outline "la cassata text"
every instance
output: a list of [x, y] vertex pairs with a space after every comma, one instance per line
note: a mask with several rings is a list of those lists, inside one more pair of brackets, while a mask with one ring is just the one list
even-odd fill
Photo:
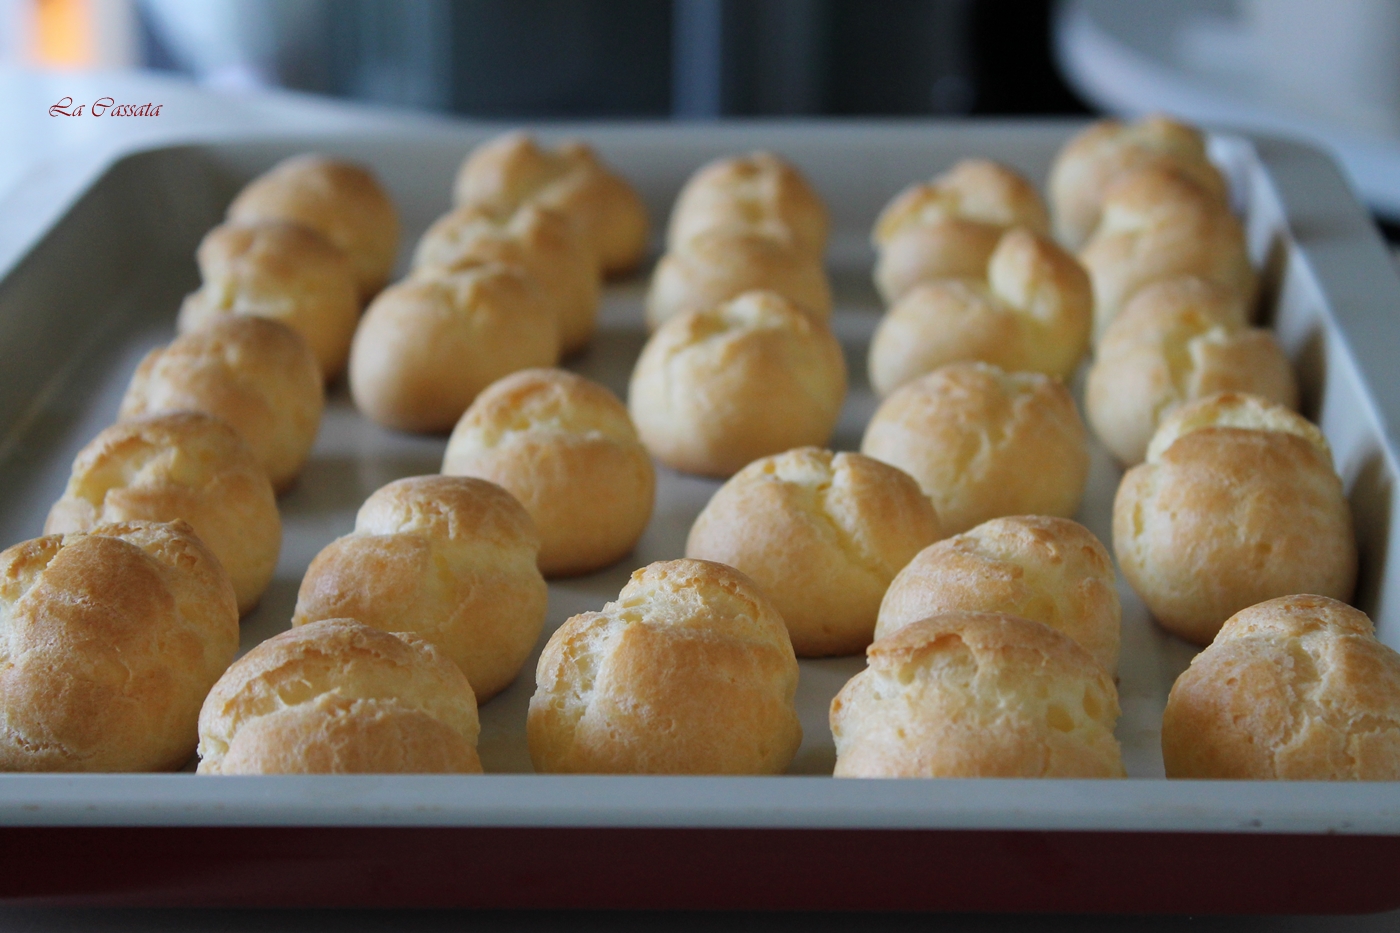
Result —
[[107, 116], [120, 117], [152, 117], [159, 116], [163, 104], [146, 103], [140, 104], [116, 103], [112, 97], [103, 97], [88, 104], [74, 104], [72, 97], [64, 97], [49, 108], [48, 112], [51, 117], [64, 116], [74, 117], [86, 115], [97, 117]]

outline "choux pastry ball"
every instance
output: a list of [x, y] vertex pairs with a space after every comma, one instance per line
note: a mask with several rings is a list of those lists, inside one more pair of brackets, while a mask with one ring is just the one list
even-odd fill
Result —
[[779, 774], [787, 768], [800, 745], [802, 733], [794, 703], [799, 668], [781, 617], [756, 584], [737, 570], [721, 564], [689, 559], [654, 563], [635, 572], [617, 599], [598, 611], [574, 616], [552, 635], [541, 656], [527, 722], [530, 755], [537, 771], [553, 773], [711, 774]]
[[1113, 506], [1113, 549], [1124, 576], [1163, 628], [1197, 645], [1209, 644], [1226, 620], [1244, 608], [1284, 595], [1311, 593], [1343, 600], [1350, 598], [1356, 578], [1357, 554], [1350, 509], [1324, 437], [1316, 427], [1285, 407], [1257, 397], [1224, 393], [1183, 405], [1161, 423], [1148, 449], [1145, 462], [1127, 471], [1119, 487]]
[[100, 432], [76, 456], [64, 494], [49, 510], [44, 534], [89, 532], [98, 525], [127, 521], [187, 522], [216, 558], [231, 580], [240, 613], [246, 614], [256, 605], [272, 577], [281, 547], [281, 522], [271, 481], [253, 450], [225, 421], [203, 413], [184, 411], [123, 421]]
[[346, 255], [352, 266], [361, 302], [367, 301], [387, 284], [397, 256], [400, 226], [395, 206], [373, 173], [359, 165], [314, 154], [302, 154], [284, 160], [248, 184], [228, 207], [228, 220], [239, 223], [279, 220], [299, 224], [320, 234]]
[[348, 618], [323, 620], [286, 631], [262, 642], [227, 670], [210, 692], [199, 715], [199, 775], [401, 773], [481, 773], [476, 746], [480, 727], [475, 698], [463, 673], [429, 642], [413, 634], [392, 635]]
[[1039, 622], [1067, 635], [1092, 655], [1112, 676], [1117, 670], [1121, 633], [1121, 610], [1114, 567], [1108, 550], [1086, 527], [1066, 518], [1029, 515], [991, 519], [959, 535], [931, 544], [916, 555], [894, 578], [881, 603], [874, 638], [883, 639], [907, 625], [940, 613], [956, 611], [1000, 612]]
[[566, 213], [580, 227], [604, 274], [613, 275], [632, 271], [646, 256], [650, 223], [641, 197], [626, 180], [608, 169], [588, 145], [578, 140], [566, 140], [553, 150], [542, 149], [530, 135], [513, 131], [474, 148], [461, 165], [454, 186], [453, 197], [456, 205], [478, 204], [509, 215], [528, 201]]
[[1105, 193], [1118, 177], [1144, 167], [1163, 168], [1183, 175], [1223, 205], [1229, 194], [1225, 179], [1208, 158], [1204, 136], [1195, 128], [1160, 115], [1152, 115], [1128, 124], [1115, 120], [1099, 120], [1071, 139], [1058, 153], [1049, 178], [1049, 195], [1054, 210], [1056, 235], [1068, 248], [1078, 249], [1087, 241], [1098, 225]]
[[239, 613], [233, 587], [216, 557], [186, 524], [133, 521], [94, 525], [86, 532], [47, 536], [15, 544], [0, 554], [0, 771], [166, 771], [179, 769], [195, 753], [196, 724], [202, 700], [233, 659], [239, 642]]
[[176, 329], [183, 335], [230, 317], [251, 316], [273, 319], [297, 331], [308, 343], [327, 383], [343, 373], [360, 315], [360, 302], [353, 268], [345, 254], [312, 230], [280, 220], [245, 224], [225, 223], [208, 231], [196, 252], [203, 285], [182, 301]]
[[770, 292], [750, 292], [719, 306], [672, 319], [654, 333], [642, 351], [630, 380], [628, 407], [644, 446], [661, 462], [680, 471], [718, 477], [728, 477], [755, 459], [796, 447], [825, 445], [834, 429], [846, 395], [846, 371], [840, 344], [832, 333], [782, 297]]
[[1142, 461], [1151, 438], [1161, 420], [1185, 402], [1226, 391], [1258, 395], [1293, 409], [1298, 403], [1298, 386], [1290, 363], [1270, 330], [1246, 326], [1243, 305], [1238, 295], [1190, 276], [1156, 283], [1139, 291], [1103, 334], [1087, 378], [1085, 397], [1088, 420], [1098, 437], [1120, 462], [1130, 466]]
[[1190, 274], [1238, 295], [1248, 308], [1253, 304], [1258, 279], [1251, 265], [1241, 224], [1220, 201], [1186, 177], [1161, 168], [1145, 168], [1120, 176], [1106, 189], [1100, 222], [1078, 256], [1090, 277], [1094, 295], [1096, 340], [1138, 291], [1155, 282]]
[[738, 473], [716, 492], [692, 526], [686, 546], [686, 557], [715, 561], [740, 569], [757, 583], [781, 614], [798, 657], [854, 654], [871, 642], [880, 602], [891, 580], [915, 554], [941, 536], [938, 515], [911, 476], [871, 457], [807, 447], [756, 460]]
[[654, 468], [623, 403], [602, 385], [561, 369], [531, 369], [512, 374], [491, 385], [476, 399], [454, 428], [443, 460], [443, 474], [473, 476], [498, 484], [522, 503], [540, 533], [539, 567], [547, 577], [587, 573], [615, 563], [633, 548], [651, 516], [655, 493]]
[[1039, 623], [1000, 613], [948, 612], [912, 623], [873, 643], [867, 651], [868, 667], [845, 685], [831, 704], [830, 723], [837, 750], [835, 777], [1007, 777], [1112, 778], [1125, 776], [1120, 747], [1113, 733], [1120, 709], [1112, 677], [1088, 652], [1067, 636]]
[[756, 151], [746, 155], [720, 158], [704, 165], [690, 177], [676, 199], [667, 230], [667, 247], [674, 250], [701, 233], [717, 229], [754, 229], [793, 240], [800, 249], [818, 258], [824, 253], [831, 223], [824, 201], [798, 169], [784, 158], [768, 151]]
[[358, 409], [378, 425], [403, 431], [442, 432], [450, 430], [481, 390], [500, 378], [519, 369], [553, 365], [560, 357], [558, 317], [547, 307], [537, 285], [520, 269], [491, 263], [431, 279], [411, 279], [395, 284], [377, 297], [363, 317], [352, 346], [349, 380], [352, 396]]
[[1093, 298], [1087, 274], [1074, 258], [1045, 237], [1017, 227], [1002, 235], [980, 279], [939, 279], [922, 282], [907, 290], [882, 318], [870, 345], [869, 370], [872, 386], [884, 396], [902, 384], [949, 363], [978, 359], [1010, 371], [1036, 371], [1068, 381], [1088, 349], [1093, 321]]
[[420, 635], [461, 668], [479, 701], [485, 702], [513, 682], [543, 630], [548, 590], [536, 564], [540, 538], [527, 512], [509, 493], [492, 483], [471, 477], [421, 476], [396, 480], [372, 494], [358, 510], [354, 532], [332, 541], [313, 559], [302, 581], [292, 621], [294, 628], [329, 618], [349, 617], [380, 630]]
[[1005, 231], [1020, 226], [1042, 236], [1049, 235], [1049, 217], [1038, 193], [1031, 183], [1008, 167], [986, 159], [964, 159], [930, 182], [912, 185], [897, 195], [883, 210], [876, 223], [872, 237], [878, 256], [873, 279], [885, 303], [892, 304], [918, 283], [934, 279], [984, 276], [989, 259]]
[[801, 248], [790, 239], [750, 230], [715, 229], [697, 233], [663, 256], [656, 265], [645, 301], [646, 322], [652, 331], [671, 319], [693, 311], [705, 311], [752, 290], [774, 291], [819, 321], [829, 321], [834, 307], [830, 284], [820, 257]]
[[906, 383], [884, 400], [866, 428], [860, 452], [900, 468], [914, 478], [935, 506], [946, 534], [958, 534], [994, 517], [1035, 514], [1068, 517], [1076, 512], [1083, 495], [1089, 467], [1087, 435], [1069, 392], [1059, 380], [1038, 373], [1008, 372], [984, 363], [954, 363]]
[[1162, 726], [1162, 750], [1168, 778], [1256, 780], [1400, 780], [1400, 654], [1380, 642], [1367, 615], [1339, 601], [1315, 595], [1291, 595], [1256, 604], [1234, 614], [1176, 682], [1169, 696]]
[[153, 414], [185, 410], [200, 411], [222, 419], [246, 441], [266, 471], [275, 491], [290, 488], [308, 457], [316, 437], [324, 405], [324, 390], [319, 366], [307, 343], [293, 330], [268, 318], [233, 316], [187, 334], [145, 355], [134, 374], [121, 403], [119, 419], [128, 420]]
[[595, 330], [600, 296], [600, 278], [595, 258], [578, 227], [562, 212], [528, 203], [507, 216], [473, 204], [457, 208], [437, 220], [422, 237], [413, 256], [413, 276], [423, 280], [494, 262], [523, 269], [538, 285], [545, 303], [557, 315], [562, 353], [571, 354], [586, 346]]

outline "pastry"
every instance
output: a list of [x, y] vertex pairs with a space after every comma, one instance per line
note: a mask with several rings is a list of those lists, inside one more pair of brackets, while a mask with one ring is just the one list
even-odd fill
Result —
[[1289, 594], [1312, 593], [1344, 600], [1350, 598], [1356, 577], [1357, 557], [1350, 509], [1325, 440], [1315, 426], [1284, 407], [1256, 397], [1227, 393], [1207, 397], [1180, 407], [1160, 425], [1149, 446], [1145, 462], [1125, 473], [1113, 506], [1113, 548], [1123, 574], [1164, 629], [1198, 645], [1208, 644], [1231, 615], [1262, 601]]
[[1048, 239], [1018, 227], [1003, 234], [982, 275], [977, 278], [938, 279], [921, 282], [906, 291], [882, 318], [870, 345], [869, 370], [872, 386], [884, 396], [905, 382], [952, 362], [979, 360], [1005, 369], [1041, 372], [1067, 380], [1071, 378], [1088, 348], [1093, 321], [1092, 293], [1087, 275], [1075, 259]]
[[270, 319], [236, 316], [220, 320], [149, 352], [138, 366], [122, 400], [119, 417], [121, 421], [180, 410], [200, 411], [218, 417], [235, 429], [253, 451], [277, 491], [289, 489], [308, 457], [318, 431], [325, 400], [320, 368], [308, 345], [295, 331]]
[[137, 521], [95, 525], [86, 533], [46, 536], [17, 544], [0, 553], [0, 731], [0, 771], [165, 771], [179, 769], [194, 753], [198, 710], [209, 689], [233, 660], [239, 641], [238, 609], [231, 582], [212, 553], [183, 522], [163, 524]]
[[497, 214], [485, 207], [470, 205], [458, 208], [438, 219], [421, 238], [413, 257], [413, 276], [428, 279], [475, 266], [497, 263], [522, 268], [539, 286], [544, 301], [558, 318], [562, 353], [571, 354], [586, 346], [595, 329], [600, 295], [599, 271], [593, 254], [576, 225], [562, 212], [528, 203], [509, 215]]
[[783, 617], [797, 656], [808, 657], [857, 653], [870, 644], [881, 599], [894, 576], [913, 556], [940, 536], [939, 516], [910, 476], [870, 457], [806, 447], [761, 459], [746, 466], [715, 493], [690, 529], [685, 556], [731, 565], [753, 578]]
[[649, 227], [645, 205], [636, 191], [622, 178], [608, 169], [589, 146], [577, 140], [566, 140], [553, 151], [542, 149], [527, 133], [513, 132], [495, 138], [473, 149], [457, 173], [453, 194], [456, 205], [477, 204], [508, 215], [528, 201], [564, 212], [575, 220], [593, 249], [602, 273], [612, 275], [629, 272], [646, 256]]
[[774, 291], [821, 322], [831, 318], [833, 303], [830, 285], [819, 257], [795, 245], [791, 240], [751, 230], [716, 229], [698, 233], [662, 257], [656, 265], [645, 302], [647, 324], [651, 330], [687, 312], [708, 310], [751, 290]]
[[292, 622], [293, 627], [345, 616], [384, 631], [421, 635], [461, 668], [479, 701], [484, 702], [512, 683], [539, 637], [545, 616], [548, 589], [536, 565], [539, 537], [527, 512], [511, 495], [492, 483], [469, 477], [423, 476], [396, 480], [372, 494], [358, 511], [354, 532], [329, 543], [312, 561], [302, 581]]
[[1110, 674], [1071, 638], [1039, 623], [1000, 613], [948, 612], [915, 622], [873, 643], [867, 651], [868, 667], [844, 686], [831, 704], [830, 723], [837, 750], [835, 777], [1005, 777], [1124, 778], [1120, 747], [1112, 732], [1119, 714], [1118, 698]]
[[369, 301], [388, 281], [397, 255], [400, 227], [397, 212], [386, 191], [371, 172], [358, 165], [313, 154], [304, 154], [284, 160], [248, 184], [228, 207], [228, 219], [238, 224], [280, 219], [314, 230], [349, 257], [361, 302]]
[[1380, 642], [1367, 615], [1341, 602], [1321, 596], [1293, 595], [1270, 600], [1236, 612], [1177, 680], [1168, 699], [1162, 726], [1162, 750], [1168, 778], [1256, 780], [1400, 780], [1400, 654]]
[[1226, 181], [1208, 158], [1204, 137], [1197, 129], [1160, 115], [1151, 115], [1129, 125], [1113, 119], [1095, 122], [1064, 145], [1054, 162], [1049, 179], [1049, 196], [1054, 209], [1056, 235], [1069, 249], [1080, 249], [1097, 227], [1106, 191], [1118, 177], [1144, 167], [1163, 168], [1185, 176], [1223, 205], [1228, 195]]
[[783, 158], [768, 151], [756, 151], [745, 155], [716, 159], [697, 170], [681, 189], [672, 211], [667, 232], [667, 248], [675, 250], [700, 233], [718, 229], [753, 229], [791, 240], [804, 251], [820, 259], [825, 250], [831, 222], [823, 200], [798, 169]]
[[880, 605], [875, 639], [883, 639], [909, 624], [940, 613], [956, 611], [1000, 612], [1039, 622], [1067, 635], [1090, 653], [1111, 675], [1117, 672], [1121, 625], [1121, 611], [1112, 559], [1103, 544], [1084, 526], [1065, 518], [1029, 515], [994, 519], [926, 547], [901, 570], [890, 585]]
[[540, 534], [539, 567], [547, 577], [587, 573], [615, 563], [633, 548], [646, 526], [652, 511], [655, 487], [654, 468], [623, 403], [602, 385], [560, 369], [530, 369], [507, 376], [486, 389], [473, 403], [453, 430], [442, 465], [443, 474], [477, 477], [498, 484], [522, 503]]
[[278, 220], [248, 224], [223, 224], [208, 231], [196, 252], [203, 285], [183, 300], [176, 325], [182, 335], [232, 316], [254, 316], [273, 319], [296, 330], [310, 345], [326, 382], [335, 379], [344, 369], [359, 318], [360, 304], [353, 270], [346, 255], [312, 230]]
[[871, 235], [878, 255], [874, 278], [884, 302], [892, 304], [917, 283], [932, 279], [984, 276], [988, 261], [1005, 231], [1021, 226], [1040, 236], [1049, 234], [1049, 217], [1033, 185], [1011, 169], [987, 159], [965, 159], [931, 181], [907, 187], [884, 208]]
[[840, 345], [830, 331], [777, 294], [752, 291], [720, 306], [671, 319], [652, 335], [633, 370], [628, 395], [629, 410], [644, 445], [661, 462], [677, 470], [711, 476], [729, 476], [754, 459], [800, 446], [826, 444], [836, 424], [846, 392], [846, 371]]
[[1238, 295], [1248, 308], [1253, 304], [1257, 282], [1240, 222], [1214, 197], [1183, 176], [1163, 169], [1145, 168], [1118, 177], [1106, 190], [1100, 223], [1078, 256], [1089, 274], [1094, 294], [1096, 339], [1139, 290], [1155, 282], [1190, 274]]
[[1222, 391], [1253, 393], [1292, 408], [1298, 404], [1298, 389], [1290, 363], [1271, 332], [1246, 326], [1240, 296], [1188, 276], [1159, 282], [1141, 289], [1105, 331], [1088, 374], [1085, 399], [1089, 423], [1108, 449], [1125, 465], [1140, 463], [1159, 421], [1183, 403]]
[[753, 582], [731, 567], [706, 561], [678, 560], [654, 563], [635, 572], [614, 603], [569, 619], [550, 639], [541, 656], [527, 722], [531, 758], [537, 771], [575, 773], [707, 774], [776, 774], [785, 771], [802, 739], [794, 702], [799, 669], [781, 617]]
[[481, 773], [476, 747], [479, 725], [475, 697], [462, 672], [426, 640], [410, 634], [396, 636], [346, 618], [324, 620], [285, 631], [257, 646], [226, 671], [209, 694], [199, 715], [199, 774]]
[[64, 495], [50, 508], [44, 534], [88, 532], [100, 524], [133, 521], [166, 522], [185, 520], [215, 556], [231, 579], [240, 613], [245, 614], [255, 606], [272, 577], [281, 545], [281, 523], [271, 482], [252, 449], [222, 420], [199, 412], [175, 412], [121, 422], [102, 431], [76, 455]]
[[957, 363], [943, 367], [900, 387], [881, 404], [866, 429], [860, 451], [908, 472], [934, 503], [946, 534], [959, 534], [988, 519], [1010, 515], [1034, 515], [1073, 516], [1083, 495], [1089, 464], [1086, 432], [1067, 389], [1058, 380], [1038, 373], [1006, 372], [984, 363]]
[[368, 418], [383, 426], [405, 431], [438, 432], [450, 430], [480, 391], [500, 377], [521, 369], [553, 365], [559, 358], [558, 317], [546, 306], [536, 285], [520, 270], [492, 263], [431, 279], [410, 279], [388, 288], [370, 305], [352, 344], [349, 382], [355, 404]]

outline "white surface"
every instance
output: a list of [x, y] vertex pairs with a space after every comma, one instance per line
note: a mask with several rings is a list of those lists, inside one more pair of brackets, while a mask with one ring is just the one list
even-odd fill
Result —
[[[0, 256], [11, 245], [49, 227], [67, 205], [75, 180], [78, 191], [119, 153], [161, 144], [296, 132], [381, 131], [391, 127], [421, 127], [439, 122], [431, 116], [356, 105], [316, 96], [282, 91], [235, 92], [204, 89], [187, 80], [147, 71], [53, 71], [0, 66], [0, 203], [7, 207], [0, 221]], [[117, 103], [161, 104], [158, 117], [93, 116], [91, 104], [106, 97]], [[50, 107], [67, 98], [84, 108], [81, 116], [50, 116]], [[69, 183], [64, 191], [54, 186], [61, 180]]]
[[[1388, 114], [1385, 107], [1339, 104], [1329, 113], [1314, 93], [1303, 95], [1269, 76], [1286, 69], [1304, 77], [1309, 70], [1307, 50], [1262, 45], [1263, 41], [1285, 42], [1271, 16], [1260, 17], [1263, 31], [1250, 31], [1229, 15], [1231, 4], [1205, 0], [1178, 0], [1172, 3], [1126, 3], [1119, 0], [1065, 0], [1055, 26], [1058, 58], [1068, 82], [1092, 103], [1112, 113], [1132, 117], [1159, 110], [1202, 123], [1277, 134], [1307, 140], [1332, 152], [1342, 163], [1356, 188], [1372, 208], [1391, 216], [1400, 216], [1400, 137], [1384, 131], [1400, 117]], [[1331, 14], [1340, 7], [1352, 10], [1358, 3], [1315, 3], [1324, 11], [1312, 55], [1324, 55], [1327, 34], [1341, 28], [1365, 29], [1365, 17]], [[1381, 54], [1375, 48], [1378, 43], [1352, 43], [1359, 72], [1370, 70]], [[1353, 86], [1340, 78], [1316, 83], [1342, 90]], [[1400, 75], [1400, 60], [1393, 57], [1387, 63]]]

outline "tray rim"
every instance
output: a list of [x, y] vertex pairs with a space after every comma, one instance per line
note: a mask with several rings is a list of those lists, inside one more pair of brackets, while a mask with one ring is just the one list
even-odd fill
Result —
[[[1003, 830], [1400, 835], [1400, 799], [1395, 782], [1363, 783], [1131, 780], [997, 779], [922, 781], [839, 781], [826, 777], [689, 777], [490, 775], [464, 777], [396, 776], [243, 777], [211, 781], [190, 775], [0, 775], [0, 826], [420, 826]], [[1377, 335], [1378, 322], [1355, 312], [1380, 303], [1374, 292], [1379, 281], [1390, 291], [1390, 308], [1400, 308], [1400, 285], [1376, 230], [1328, 155], [1309, 144], [1256, 134], [1230, 133], [1252, 148], [1287, 213], [1301, 263], [1318, 282], [1339, 349], [1357, 369], [1381, 431], [1384, 457], [1396, 474], [1395, 424], [1400, 424], [1400, 384], [1370, 378], [1384, 373], [1386, 346], [1396, 344], [1396, 333]], [[171, 150], [216, 148], [223, 145], [337, 144], [414, 134], [439, 138], [490, 131], [506, 124], [465, 122], [426, 126], [304, 133], [285, 130], [135, 145], [72, 161], [71, 173], [49, 172], [49, 190], [64, 192], [64, 203], [49, 225], [25, 238], [0, 238], [0, 285], [60, 225], [73, 205], [124, 161]], [[777, 132], [969, 128], [1067, 130], [1086, 121], [1057, 119], [893, 120], [736, 120], [706, 127], [643, 123], [532, 123], [543, 134], [770, 128]], [[1313, 245], [1294, 228], [1295, 209], [1332, 239]], [[1340, 274], [1339, 263], [1363, 262], [1368, 275]], [[481, 789], [466, 799], [454, 792], [461, 780]], [[1017, 806], [1007, 807], [1004, 783], [1011, 783]], [[790, 793], [795, 781], [820, 790]]]

